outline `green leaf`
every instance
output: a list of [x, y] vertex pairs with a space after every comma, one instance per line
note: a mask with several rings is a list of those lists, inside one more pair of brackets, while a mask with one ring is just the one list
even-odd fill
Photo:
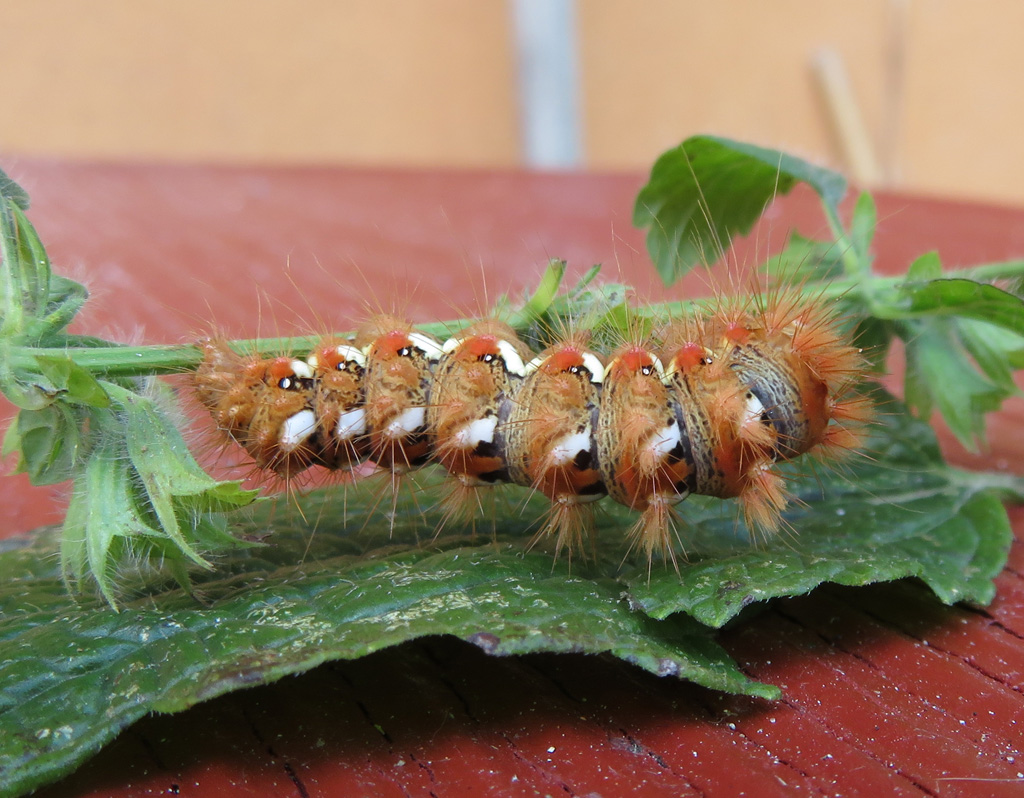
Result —
[[99, 382], [90, 372], [78, 365], [69, 357], [58, 357], [37, 355], [36, 360], [40, 372], [54, 389], [63, 393], [63, 397], [66, 401], [96, 407], [109, 407], [110, 398]]
[[72, 342], [76, 345], [87, 345], [88, 339], [77, 336], [69, 336], [62, 338], [61, 335], [88, 298], [88, 291], [83, 285], [60, 275], [50, 274], [49, 297], [44, 311], [30, 333], [40, 346], [61, 347], [62, 341]]
[[942, 265], [937, 251], [931, 251], [920, 256], [911, 263], [906, 276], [908, 282], [921, 282], [942, 279]]
[[635, 226], [647, 229], [647, 249], [665, 284], [671, 284], [698, 263], [710, 263], [720, 258], [734, 235], [746, 233], [760, 216], [769, 201], [790, 191], [797, 182], [805, 182], [818, 193], [829, 212], [838, 215], [838, 204], [847, 189], [843, 176], [782, 152], [717, 137], [700, 136], [691, 138], [660, 156], [653, 167], [649, 181], [637, 196], [633, 220]]
[[[19, 458], [22, 443], [18, 429], [17, 414], [11, 420], [4, 434], [2, 444], [0, 444], [0, 459], [6, 458], [14, 453], [19, 452]], [[22, 473], [24, 469], [21, 466], [21, 462], [9, 473]]]
[[[869, 316], [865, 316], [859, 320], [853, 332], [853, 339], [861, 350], [875, 372], [884, 373], [886, 366], [886, 358], [892, 341], [895, 336], [895, 331], [893, 323]], [[851, 310], [850, 314], [853, 318], [861, 315]]]
[[[17, 345], [25, 343], [39, 345], [60, 334], [85, 300], [86, 293], [83, 287], [65, 278], [52, 278], [48, 258], [35, 230], [22, 211], [28, 207], [28, 196], [0, 171], [0, 305], [0, 390], [16, 406], [25, 410], [41, 410], [53, 401], [57, 389], [45, 376], [26, 372], [25, 368], [13, 364], [13, 352]], [[73, 378], [77, 388], [88, 394], [85, 384], [93, 379], [78, 369]]]
[[85, 415], [85, 410], [55, 402], [38, 410], [20, 410], [12, 424], [13, 433], [10, 444], [5, 440], [5, 454], [18, 450], [19, 460], [14, 473], [27, 473], [33, 486], [55, 484], [71, 479], [83, 453], [84, 442], [80, 431]]
[[988, 323], [971, 319], [959, 319], [956, 328], [961, 342], [987, 377], [1009, 394], [1017, 392], [1014, 376], [1014, 371], [1024, 368], [1024, 336], [1012, 332]]
[[841, 276], [844, 268], [843, 256], [840, 245], [835, 242], [810, 239], [793, 230], [790, 235], [784, 250], [766, 262], [765, 271], [776, 281], [788, 284], [797, 284], [831, 280]]
[[28, 193], [0, 168], [0, 200], [5, 200], [10, 202], [15, 206], [22, 210], [28, 210], [30, 202]]
[[601, 270], [601, 264], [594, 264], [589, 268], [574, 286], [569, 290], [568, 294], [570, 298], [575, 298], [582, 294], [599, 274]]
[[27, 410], [41, 410], [52, 402], [57, 392], [69, 389], [72, 399], [89, 404], [105, 400], [90, 374], [77, 367], [64, 367], [67, 373], [53, 381], [55, 364], [49, 363], [50, 374], [30, 373], [25, 365], [15, 365], [15, 351], [19, 345], [36, 346], [61, 346], [69, 341], [63, 331], [86, 300], [87, 293], [83, 286], [66, 278], [52, 275], [49, 260], [34, 228], [24, 214], [29, 199], [20, 187], [0, 171], [0, 310], [0, 391], [18, 407]]
[[945, 320], [934, 320], [929, 324], [917, 323], [906, 342], [907, 361], [905, 391], [908, 402], [923, 418], [927, 418], [933, 405], [938, 407], [953, 433], [967, 446], [972, 447], [984, 440], [985, 414], [996, 410], [1010, 393], [1007, 389], [988, 379], [975, 368], [956, 336], [955, 326]]
[[[113, 402], [112, 408], [92, 411], [91, 435], [94, 442], [85, 466], [76, 472], [74, 490], [63, 529], [62, 570], [68, 582], [81, 585], [92, 579], [112, 605], [115, 599], [114, 573], [130, 567], [144, 574], [166, 568], [184, 587], [190, 583], [185, 560], [208, 569], [206, 555], [245, 544], [208, 516], [247, 505], [255, 500], [257, 491], [243, 490], [237, 482], [219, 482], [205, 473], [193, 459], [167, 406], [169, 388], [152, 380], [145, 395], [108, 381], [99, 384]], [[68, 405], [55, 402], [53, 412], [67, 412]]]
[[[909, 409], [916, 413], [918, 417], [926, 420], [930, 418], [934, 408], [934, 399], [930, 376], [921, 366], [916, 357], [919, 350], [909, 347], [907, 353], [907, 361], [904, 374], [904, 399]], [[903, 335], [909, 340], [916, 340], [911, 333], [905, 331]]]
[[528, 301], [524, 304], [523, 312], [534, 318], [540, 317], [547, 311], [557, 294], [563, 278], [567, 264], [564, 260], [551, 259], [536, 289]]
[[[873, 314], [879, 318], [890, 319], [906, 319], [947, 316], [973, 318], [1003, 327], [1024, 335], [1024, 300], [995, 286], [964, 279], [935, 279], [928, 282], [905, 282], [874, 296]], [[931, 271], [933, 262], [929, 254], [914, 262], [918, 271]]]
[[126, 452], [122, 443], [108, 436], [95, 448], [75, 486], [75, 493], [67, 515], [63, 533], [65, 547], [62, 553], [66, 579], [79, 580], [86, 567], [111, 607], [116, 607], [114, 579], [117, 566], [123, 557], [111, 557], [111, 545], [120, 538], [127, 542], [139, 536], [161, 536], [151, 524], [152, 514], [141, 506], [139, 492], [132, 483], [129, 471], [123, 467]]
[[41, 375], [33, 373], [17, 373], [11, 368], [6, 349], [0, 341], [0, 390], [7, 399], [18, 408], [29, 410], [36, 410], [44, 408], [54, 401], [59, 392], [49, 381]]
[[[278, 679], [333, 659], [355, 658], [422, 635], [450, 634], [475, 643], [490, 654], [503, 655], [545, 651], [611, 653], [653, 672], [692, 680], [719, 689], [774, 698], [778, 691], [743, 677], [704, 628], [684, 616], [660, 623], [628, 609], [614, 580], [570, 578], [564, 563], [553, 568], [549, 556], [484, 546], [404, 550], [369, 559], [337, 554], [302, 565], [281, 566], [254, 558], [233, 560], [221, 576], [202, 585], [204, 605], [176, 591], [127, 605], [118, 614], [95, 603], [62, 604], [60, 579], [39, 564], [52, 559], [47, 540], [0, 556], [0, 635], [11, 654], [0, 666], [5, 687], [0, 706], [0, 765], [8, 789], [20, 791], [46, 783], [72, 768], [147, 712], [174, 712], [228, 691]], [[293, 562], [301, 557], [304, 543], [300, 538], [286, 545]]]
[[926, 419], [936, 405], [952, 430], [966, 447], [975, 448], [984, 438], [985, 414], [999, 408], [1004, 400], [1019, 393], [1011, 373], [1024, 362], [1024, 300], [993, 285], [962, 279], [926, 279], [942, 271], [937, 253], [929, 253], [915, 260], [908, 280], [869, 289], [866, 298], [872, 316], [887, 323], [906, 345], [905, 396], [908, 405]]
[[31, 335], [37, 319], [45, 313], [50, 293], [50, 264], [36, 231], [17, 204], [5, 200], [0, 205], [0, 252], [4, 261], [0, 265], [0, 337], [12, 341]]

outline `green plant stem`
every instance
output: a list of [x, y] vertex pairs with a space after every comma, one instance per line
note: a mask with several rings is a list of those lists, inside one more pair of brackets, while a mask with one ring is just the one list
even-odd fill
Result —
[[1024, 501], [1024, 477], [1017, 474], [1007, 472], [989, 471], [978, 472], [947, 466], [950, 482], [974, 493], [980, 493], [986, 491], [995, 491], [1004, 502], [1019, 502]]
[[836, 246], [839, 249], [844, 266], [844, 272], [859, 283], [866, 276], [869, 270], [866, 264], [862, 263], [850, 240], [849, 236], [838, 214], [837, 209], [828, 202], [823, 201], [822, 206]]
[[[27, 346], [12, 346], [6, 352], [7, 361], [14, 370], [34, 371], [36, 356], [64, 357], [70, 356], [75, 363], [95, 374], [111, 378], [180, 373], [196, 369], [202, 358], [199, 348], [193, 344], [180, 345], [122, 346], [71, 348], [39, 348]], [[896, 287], [905, 281], [905, 276], [886, 277], [873, 275], [866, 281], [859, 276], [835, 280], [827, 284], [808, 284], [800, 289], [806, 296], [825, 301], [834, 300], [858, 291], [866, 293], [865, 299]], [[318, 335], [241, 340], [231, 342], [231, 346], [240, 353], [268, 356], [284, 353], [299, 353], [311, 350], [319, 339]], [[1024, 275], [1024, 260], [1012, 260], [945, 272], [943, 278], [962, 278], [985, 282]], [[701, 304], [699, 299], [637, 308], [637, 315], [649, 318], [678, 317], [691, 312]], [[444, 336], [469, 324], [470, 318], [419, 325], [425, 331]], [[503, 316], [512, 327], [523, 329], [536, 319], [536, 313], [527, 307]], [[570, 300], [560, 295], [551, 302], [549, 310], [554, 313], [567, 313]]]
[[1011, 260], [999, 262], [982, 264], [948, 273], [944, 273], [943, 277], [958, 277], [973, 280], [977, 282], [990, 282], [994, 280], [1004, 279], [1021, 276], [1024, 272], [1024, 260]]

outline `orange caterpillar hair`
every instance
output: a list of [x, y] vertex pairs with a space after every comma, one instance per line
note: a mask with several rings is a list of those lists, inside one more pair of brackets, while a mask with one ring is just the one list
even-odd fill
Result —
[[306, 358], [241, 358], [221, 342], [202, 342], [204, 360], [194, 377], [198, 397], [212, 412], [216, 425], [248, 452], [258, 466], [288, 477], [314, 465], [347, 470], [368, 459], [384, 471], [399, 474], [429, 462], [440, 463], [451, 476], [446, 517], [464, 515], [475, 489], [507, 481], [545, 494], [553, 506], [539, 536], [553, 535], [556, 551], [581, 549], [590, 528], [593, 502], [606, 496], [640, 513], [630, 539], [650, 561], [657, 552], [675, 561], [676, 504], [691, 494], [737, 499], [750, 531], [770, 534], [779, 527], [789, 496], [777, 463], [811, 453], [828, 460], [858, 449], [871, 414], [870, 404], [851, 390], [866, 369], [861, 354], [846, 338], [837, 319], [823, 302], [806, 302], [793, 293], [757, 300], [723, 301], [715, 310], [672, 323], [657, 340], [634, 341], [619, 347], [607, 360], [590, 350], [586, 334], [574, 333], [535, 356], [510, 327], [492, 318], [479, 321], [442, 343], [399, 319], [380, 315], [362, 327], [353, 339], [327, 338]]

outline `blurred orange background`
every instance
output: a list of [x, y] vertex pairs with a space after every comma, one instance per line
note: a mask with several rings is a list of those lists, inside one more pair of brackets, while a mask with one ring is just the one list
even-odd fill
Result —
[[532, 0], [237, 0], [137, 3], [130, 0], [0, 0], [4, 77], [0, 84], [0, 152], [8, 163], [19, 154], [95, 159], [464, 167], [509, 167], [534, 164], [524, 147], [524, 72], [544, 65], [563, 50], [573, 69], [570, 115], [578, 126], [575, 155], [561, 164], [593, 170], [645, 170], [660, 151], [695, 133], [715, 133], [788, 150], [845, 171], [864, 185], [1024, 204], [1024, 159], [1013, 158], [1024, 113], [1024, 50], [1019, 45], [1024, 3], [995, 0], [980, 5], [936, 0], [883, 0], [755, 3], [744, 0], [538, 0], [532, 6], [561, 7], [568, 17], [541, 45], [525, 43], [519, 7]]

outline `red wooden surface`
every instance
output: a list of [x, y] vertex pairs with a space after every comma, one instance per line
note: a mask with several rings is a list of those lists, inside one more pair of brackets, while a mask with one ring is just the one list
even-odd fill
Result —
[[[772, 603], [760, 616], [723, 633], [722, 640], [753, 677], [781, 685], [785, 698], [777, 703], [721, 695], [598, 657], [552, 656], [495, 659], [460, 641], [429, 639], [210, 701], [183, 714], [143, 719], [76, 774], [40, 794], [58, 796], [603, 795], [1024, 795], [1024, 547], [1017, 543], [991, 608], [942, 607], [915, 582], [848, 590], [827, 586], [806, 597]], [[595, 176], [92, 165], [9, 159], [2, 164], [33, 195], [32, 217], [56, 266], [88, 283], [97, 297], [77, 329], [116, 338], [168, 343], [187, 340], [214, 320], [231, 333], [249, 336], [313, 328], [349, 328], [368, 295], [375, 304], [398, 302], [420, 320], [473, 313], [501, 292], [531, 288], [548, 256], [566, 257], [577, 274], [594, 262], [605, 262], [611, 278], [635, 284], [652, 300], [660, 295], [629, 215], [640, 175]], [[881, 269], [900, 270], [916, 255], [937, 248], [948, 265], [965, 265], [1024, 254], [1024, 212], [898, 196], [882, 196], [877, 247]], [[809, 235], [823, 230], [812, 196], [800, 193], [779, 203], [737, 258], [744, 262], [780, 244], [792, 223]], [[0, 500], [7, 509], [6, 535], [58, 518], [61, 489], [33, 489], [13, 477], [0, 482]], [[991, 453], [971, 458], [949, 447], [957, 461], [1024, 472], [1024, 413], [1018, 403], [993, 421]], [[1011, 510], [1018, 539], [1024, 529], [1024, 509]], [[696, 276], [675, 297], [700, 286]]]

